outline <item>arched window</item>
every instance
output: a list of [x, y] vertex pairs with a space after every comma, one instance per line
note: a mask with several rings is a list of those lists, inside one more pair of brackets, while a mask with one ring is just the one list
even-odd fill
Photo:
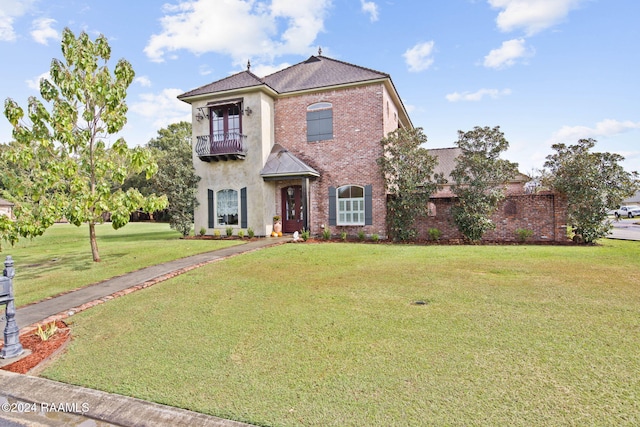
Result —
[[332, 104], [328, 102], [318, 102], [307, 107], [307, 141], [310, 142], [333, 139], [333, 115]]
[[348, 185], [337, 188], [337, 225], [365, 225], [365, 206], [364, 187], [352, 185]]

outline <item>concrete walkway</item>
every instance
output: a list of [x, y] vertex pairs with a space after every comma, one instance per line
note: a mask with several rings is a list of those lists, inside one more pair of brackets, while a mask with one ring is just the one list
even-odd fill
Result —
[[[49, 426], [178, 426], [245, 427], [250, 425], [128, 397], [93, 390], [36, 377], [22, 375], [0, 370], [0, 425]], [[31, 329], [40, 324], [67, 317], [106, 301], [149, 286], [214, 261], [287, 242], [290, 237], [276, 238], [261, 238], [250, 242], [149, 267], [95, 284], [40, 302], [19, 308], [16, 314], [16, 320], [21, 330]], [[76, 416], [70, 412], [83, 413]]]

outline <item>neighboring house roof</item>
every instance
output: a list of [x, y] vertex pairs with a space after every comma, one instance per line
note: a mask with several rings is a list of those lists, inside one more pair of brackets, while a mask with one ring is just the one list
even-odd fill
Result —
[[457, 147], [447, 148], [429, 149], [428, 153], [436, 158], [438, 162], [434, 169], [434, 174], [443, 174], [448, 183], [451, 184], [453, 180], [450, 175], [456, 164], [456, 158], [462, 154], [462, 149]]
[[309, 166], [279, 144], [275, 144], [263, 168], [260, 173], [264, 180], [275, 179], [281, 179], [287, 177], [319, 177], [320, 175], [317, 171]]
[[[434, 169], [434, 173], [438, 174], [442, 173], [447, 180], [449, 185], [453, 183], [453, 179], [451, 178], [451, 174], [457, 163], [456, 158], [462, 154], [462, 149], [458, 147], [451, 147], [449, 148], [428, 149], [429, 154], [437, 158], [438, 162], [437, 166]], [[524, 174], [518, 172], [516, 176], [510, 181], [512, 183], [527, 182], [531, 180], [531, 178]]]

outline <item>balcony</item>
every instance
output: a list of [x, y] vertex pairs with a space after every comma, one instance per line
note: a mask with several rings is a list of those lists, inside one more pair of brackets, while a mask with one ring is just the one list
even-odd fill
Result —
[[196, 137], [196, 144], [195, 151], [201, 161], [212, 162], [232, 160], [241, 160], [245, 158], [246, 154], [246, 136], [236, 132], [230, 132], [226, 133], [218, 133], [211, 135], [201, 135]]

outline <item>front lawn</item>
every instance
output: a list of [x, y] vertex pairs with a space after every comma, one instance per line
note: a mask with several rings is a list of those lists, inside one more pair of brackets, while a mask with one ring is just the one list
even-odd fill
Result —
[[279, 426], [384, 426], [451, 425], [482, 426], [639, 425], [640, 417], [640, 243], [603, 240], [602, 246], [425, 246], [370, 244], [286, 244], [215, 263], [71, 317], [74, 338], [66, 354], [44, 373], [49, 378], [260, 425]]
[[102, 261], [98, 263], [93, 262], [90, 248], [88, 226], [77, 227], [70, 224], [56, 224], [47, 230], [42, 236], [32, 239], [23, 239], [13, 247], [3, 242], [3, 249], [0, 255], [2, 266], [7, 255], [11, 255], [15, 263], [16, 275], [14, 283], [14, 291], [17, 306], [28, 304], [69, 290], [84, 286], [155, 264], [217, 249], [241, 242], [239, 241], [209, 240], [184, 240], [179, 233], [173, 230], [165, 223], [131, 223], [116, 231], [109, 223], [96, 226], [97, 241]]

